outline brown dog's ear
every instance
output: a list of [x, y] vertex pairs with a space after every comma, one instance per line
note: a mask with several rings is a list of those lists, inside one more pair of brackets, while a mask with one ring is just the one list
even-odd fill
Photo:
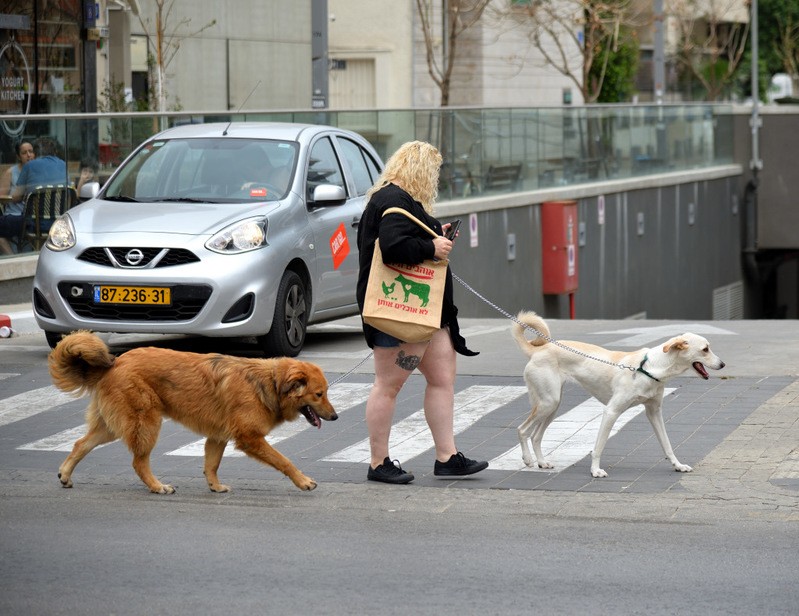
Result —
[[286, 366], [284, 377], [280, 385], [280, 392], [283, 396], [296, 389], [303, 389], [307, 384], [307, 378], [305, 372], [297, 362], [291, 362], [290, 366]]
[[670, 340], [665, 343], [663, 347], [663, 352], [666, 353], [673, 349], [677, 351], [683, 350], [688, 347], [688, 342], [681, 338], [677, 337]]

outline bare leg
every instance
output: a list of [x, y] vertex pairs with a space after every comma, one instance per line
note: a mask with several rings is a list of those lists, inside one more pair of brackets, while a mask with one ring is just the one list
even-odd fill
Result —
[[425, 377], [427, 382], [424, 401], [425, 416], [435, 444], [437, 461], [447, 462], [453, 454], [457, 453], [453, 430], [454, 400], [454, 387], [456, 372], [456, 354], [446, 328], [436, 332], [431, 340], [419, 366], [419, 370]]
[[367, 401], [365, 418], [369, 435], [372, 468], [379, 466], [389, 454], [389, 439], [396, 402], [396, 397], [409, 376], [421, 361], [428, 343], [405, 344], [395, 347], [374, 347], [375, 382]]

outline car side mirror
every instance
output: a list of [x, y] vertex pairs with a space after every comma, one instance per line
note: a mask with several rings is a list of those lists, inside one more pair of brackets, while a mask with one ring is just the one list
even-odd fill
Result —
[[91, 199], [95, 197], [99, 194], [100, 186], [99, 182], [86, 182], [81, 188], [80, 192], [78, 196], [81, 201]]
[[341, 186], [326, 184], [320, 184], [314, 188], [313, 195], [313, 204], [315, 205], [328, 204], [334, 202], [342, 202], [346, 200], [346, 194], [345, 189]]

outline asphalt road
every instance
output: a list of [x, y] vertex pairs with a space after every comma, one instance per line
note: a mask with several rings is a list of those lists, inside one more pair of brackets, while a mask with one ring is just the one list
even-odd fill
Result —
[[[208, 492], [201, 471], [202, 460], [190, 451], [196, 436], [166, 424], [152, 461], [156, 474], [179, 487], [176, 495], [150, 495], [134, 474], [125, 448], [117, 443], [95, 450], [76, 468], [74, 489], [60, 488], [55, 472], [81, 423], [85, 401], [53, 397], [46, 366], [47, 347], [43, 336], [18, 319], [20, 335], [0, 342], [0, 614], [212, 614], [244, 611], [269, 614], [516, 614], [536, 612], [551, 614], [795, 614], [799, 599], [795, 562], [799, 539], [799, 385], [799, 328], [795, 322], [553, 321], [554, 336], [622, 348], [654, 345], [679, 330], [705, 334], [728, 367], [705, 381], [690, 376], [674, 380], [664, 403], [667, 429], [680, 459], [694, 467], [692, 474], [675, 473], [664, 458], [643, 415], [633, 417], [610, 440], [602, 463], [611, 476], [597, 481], [588, 474], [590, 441], [582, 455], [559, 450], [552, 473], [513, 467], [515, 429], [528, 410], [521, 377], [524, 360], [509, 337], [504, 320], [466, 320], [469, 343], [482, 355], [460, 360], [457, 386], [464, 422], [457, 441], [468, 454], [493, 461], [490, 470], [463, 481], [442, 481], [432, 476], [432, 458], [422, 432], [411, 430], [423, 390], [422, 379], [413, 376], [403, 393], [395, 424], [397, 433], [408, 429], [408, 444], [392, 446], [418, 479], [406, 487], [365, 482], [366, 467], [353, 452], [365, 437], [362, 397], [372, 379], [369, 359], [330, 389], [339, 392], [341, 418], [321, 429], [275, 434], [278, 448], [320, 484], [314, 492], [302, 493], [276, 472], [245, 458], [225, 456], [219, 475], [234, 488], [227, 495]], [[320, 364], [333, 382], [369, 355], [352, 319], [314, 328], [303, 358]], [[229, 345], [181, 338], [106, 336], [115, 352], [146, 343], [188, 350], [256, 354], [246, 340]], [[588, 398], [575, 386], [566, 386], [561, 413], [575, 417]], [[580, 416], [587, 431], [593, 420]]]

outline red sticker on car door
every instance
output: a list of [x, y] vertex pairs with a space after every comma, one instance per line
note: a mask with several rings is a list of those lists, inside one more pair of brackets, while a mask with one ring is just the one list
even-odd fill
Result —
[[338, 269], [341, 264], [346, 258], [349, 253], [350, 249], [345, 225], [342, 222], [330, 239], [330, 244], [334, 269]]

